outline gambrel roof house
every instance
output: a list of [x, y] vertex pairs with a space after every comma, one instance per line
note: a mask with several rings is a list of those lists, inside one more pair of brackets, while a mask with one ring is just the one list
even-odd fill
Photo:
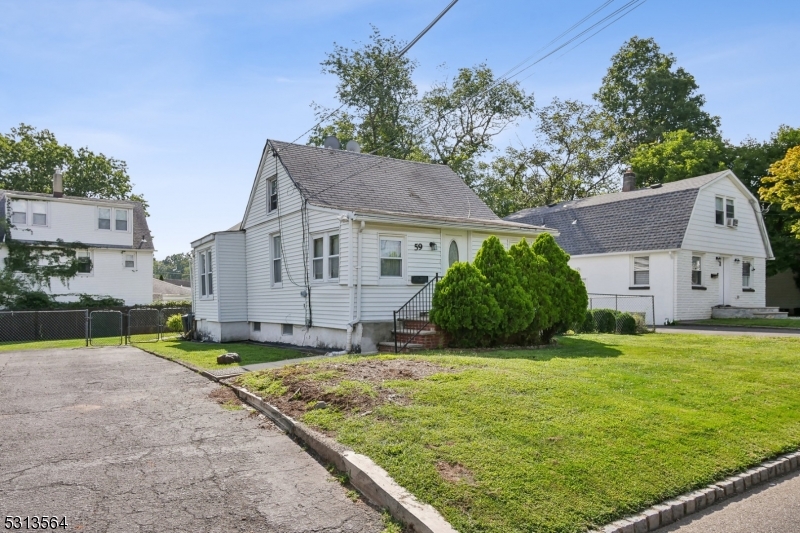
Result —
[[[27, 242], [55, 242], [58, 238], [68, 242], [79, 242], [88, 245], [88, 250], [78, 250], [78, 257], [84, 261], [81, 272], [66, 285], [57, 280], [52, 280], [49, 293], [64, 301], [74, 301], [80, 293], [98, 296], [109, 296], [122, 299], [126, 305], [150, 304], [153, 296], [152, 267], [154, 248], [144, 209], [140, 203], [132, 201], [64, 196], [58, 184], [54, 184], [55, 193], [51, 194], [0, 190], [0, 217], [8, 219], [12, 223], [11, 238]], [[8, 252], [2, 243], [4, 236], [0, 234], [0, 269]]]
[[545, 230], [530, 224], [502, 220], [448, 167], [269, 140], [265, 146], [241, 223], [225, 231], [212, 233], [193, 242], [193, 297], [198, 331], [215, 340], [227, 341], [247, 339], [319, 346], [340, 350], [375, 351], [379, 342], [392, 340], [393, 313], [456, 261], [472, 260], [485, 239], [495, 234], [508, 246], [526, 237], [529, 241]]
[[765, 283], [766, 261], [774, 258], [758, 201], [731, 171], [720, 172], [642, 189], [635, 189], [635, 175], [627, 172], [622, 192], [600, 195], [553, 205], [522, 210], [509, 216], [505, 220], [540, 225], [559, 230], [557, 241], [571, 256], [570, 266], [579, 270], [590, 293], [609, 294], [642, 294], [655, 296], [655, 319], [658, 324], [668, 321], [710, 318], [713, 307], [724, 306], [753, 309], [765, 313]]

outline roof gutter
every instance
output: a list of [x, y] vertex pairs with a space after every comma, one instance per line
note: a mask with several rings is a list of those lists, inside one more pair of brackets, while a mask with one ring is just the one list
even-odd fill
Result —
[[390, 224], [400, 224], [436, 228], [451, 228], [480, 230], [488, 232], [501, 232], [526, 235], [548, 232], [555, 236], [561, 234], [555, 229], [532, 225], [524, 227], [494, 223], [477, 219], [473, 221], [456, 221], [444, 219], [441, 220], [421, 217], [374, 214], [354, 212], [355, 216], [360, 220]]

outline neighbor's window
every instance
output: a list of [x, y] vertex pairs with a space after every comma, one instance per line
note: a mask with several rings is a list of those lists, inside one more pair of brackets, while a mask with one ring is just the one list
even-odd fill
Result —
[[118, 231], [128, 231], [128, 210], [115, 210], [115, 229]]
[[199, 255], [198, 267], [201, 287], [201, 296], [207, 296], [206, 277], [205, 278], [206, 271], [206, 264], [205, 259], [206, 255], [205, 252], [201, 252]]
[[206, 267], [207, 287], [209, 296], [213, 296], [214, 292], [213, 283], [213, 270], [212, 251], [208, 250], [206, 257], [207, 262]]
[[199, 268], [201, 291], [201, 296], [212, 296], [213, 294], [212, 252], [209, 250], [206, 252], [201, 252], [199, 255]]
[[13, 200], [11, 203], [11, 222], [14, 224], [27, 224], [27, 200]]
[[715, 223], [718, 225], [724, 225], [725, 223], [724, 203], [724, 199], [720, 197], [715, 197]]
[[44, 202], [31, 202], [32, 222], [33, 225], [47, 226], [47, 204]]
[[328, 262], [328, 274], [330, 279], [339, 279], [339, 235], [329, 235]]
[[734, 200], [732, 199], [726, 199], [726, 217], [727, 219], [731, 219], [735, 218], [734, 204]]
[[278, 197], [277, 176], [273, 176], [273, 177], [267, 180], [268, 190], [268, 212], [272, 212], [278, 208]]
[[649, 256], [645, 256], [641, 257], [634, 257], [633, 276], [634, 285], [649, 285]]
[[135, 268], [135, 254], [133, 253], [124, 253], [124, 267], [127, 268]]
[[282, 335], [293, 335], [293, 325], [291, 324], [282, 324]]
[[323, 249], [324, 245], [324, 237], [312, 239], [312, 275], [313, 279], [318, 280], [324, 279], [324, 270], [323, 266], [324, 257], [324, 253]]
[[752, 263], [752, 259], [743, 259], [742, 264], [742, 288], [751, 288], [751, 281]]
[[272, 283], [275, 284], [281, 283], [282, 279], [282, 265], [281, 242], [281, 235], [275, 235], [272, 239], [272, 259], [273, 263], [272, 274]]
[[98, 208], [98, 229], [107, 230], [111, 229], [111, 208]]
[[93, 269], [93, 265], [91, 259], [91, 252], [88, 250], [76, 250], [76, 258], [78, 265], [78, 274], [90, 274]]
[[701, 257], [697, 256], [692, 256], [692, 284], [698, 286], [702, 285], [702, 264]]
[[394, 239], [382, 239], [380, 241], [380, 273], [381, 277], [402, 277], [403, 268], [402, 267], [402, 240]]

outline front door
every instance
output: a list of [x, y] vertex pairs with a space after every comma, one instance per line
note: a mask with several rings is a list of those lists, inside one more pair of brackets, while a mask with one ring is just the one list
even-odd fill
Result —
[[447, 270], [453, 263], [459, 261], [469, 261], [467, 245], [467, 237], [466, 233], [456, 232], [443, 233], [442, 252], [442, 269], [445, 274]]
[[728, 277], [728, 264], [729, 258], [724, 257], [720, 257], [719, 264], [718, 289], [718, 304], [721, 306], [725, 305], [729, 303], [728, 284], [727, 285]]

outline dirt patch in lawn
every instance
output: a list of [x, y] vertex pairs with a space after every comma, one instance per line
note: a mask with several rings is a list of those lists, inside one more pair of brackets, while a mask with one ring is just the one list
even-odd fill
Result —
[[408, 403], [408, 399], [388, 386], [385, 382], [423, 379], [434, 374], [453, 371], [452, 369], [424, 361], [400, 359], [379, 360], [361, 360], [354, 363], [327, 363], [310, 365], [300, 364], [238, 377], [236, 383], [263, 397], [270, 403], [289, 416], [299, 418], [310, 410], [332, 407], [349, 414], [358, 415], [367, 415], [377, 406], [389, 403], [404, 405]]
[[232, 410], [237, 410], [242, 408], [242, 404], [233, 390], [228, 387], [221, 386], [216, 388], [209, 394], [209, 398], [217, 403], [225, 409]]
[[465, 483], [471, 485], [475, 484], [474, 476], [471, 471], [459, 463], [453, 463], [442, 461], [437, 461], [436, 466], [437, 470], [442, 478], [447, 481], [453, 483]]

